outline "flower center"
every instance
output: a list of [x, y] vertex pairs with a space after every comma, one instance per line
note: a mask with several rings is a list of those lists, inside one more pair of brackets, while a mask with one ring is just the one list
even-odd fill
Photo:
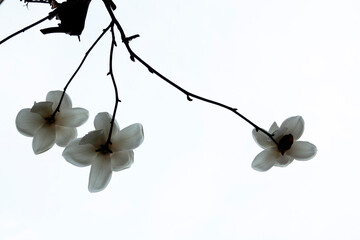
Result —
[[46, 117], [45, 119], [47, 122], [47, 123], [51, 124], [55, 122], [55, 117], [51, 115], [50, 117]]
[[282, 153], [280, 154], [284, 155], [284, 152], [290, 149], [292, 145], [294, 140], [292, 134], [288, 134], [288, 135], [283, 136], [280, 140], [278, 144], [278, 150]]
[[99, 149], [96, 150], [96, 152], [99, 152], [103, 154], [107, 154], [112, 153], [111, 149], [110, 149], [108, 144], [103, 144], [105, 145], [101, 145]]

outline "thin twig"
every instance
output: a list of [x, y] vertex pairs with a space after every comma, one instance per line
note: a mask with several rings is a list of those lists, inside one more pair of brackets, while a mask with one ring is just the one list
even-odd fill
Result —
[[63, 99], [66, 91], [69, 85], [72, 81], [82, 66], [89, 54], [95, 46], [105, 34], [110, 28], [113, 24], [112, 22], [108, 27], [104, 29], [102, 33], [100, 35], [91, 46], [86, 53], [78, 67], [75, 71], [71, 77], [68, 81], [63, 90], [63, 92], [58, 105], [56, 109], [52, 115], [52, 117], [55, 117], [56, 113], [60, 111], [60, 106]]
[[0, 41], [0, 45], [13, 37], [23, 32], [24, 32], [29, 29], [43, 22], [43, 21], [52, 19], [59, 11], [60, 10], [56, 9], [55, 10], [49, 13], [48, 16], [45, 17], [30, 25], [12, 34]]
[[113, 57], [114, 47], [117, 47], [116, 42], [114, 30], [114, 23], [112, 20], [111, 25], [111, 32], [112, 38], [110, 50], [109, 65], [109, 71], [108, 75], [112, 76], [111, 77], [115, 92], [115, 104], [113, 113], [108, 137], [105, 145], [108, 146], [108, 144], [111, 144], [111, 139], [113, 127], [115, 122], [115, 118], [118, 106], [119, 101], [120, 102], [117, 85], [115, 79], [113, 72]]
[[188, 91], [176, 84], [172, 81], [164, 76], [139, 57], [131, 48], [129, 44], [129, 40], [126, 36], [124, 31], [114, 14], [109, 4], [104, 0], [103, 1], [112, 20], [117, 27], [121, 35], [122, 40], [128, 51], [130, 55], [130, 59], [133, 61], [137, 60], [143, 65], [152, 73], [156, 75], [178, 90], [185, 94], [187, 98], [187, 100], [192, 101], [192, 97], [202, 101], [219, 106], [226, 109], [231, 111], [240, 117], [255, 128], [256, 131], [260, 131], [267, 135], [278, 147], [277, 141], [273, 138], [273, 134], [270, 133], [262, 128], [261, 128], [244, 116], [237, 111], [237, 108], [234, 108], [216, 101], [211, 100], [192, 93]]

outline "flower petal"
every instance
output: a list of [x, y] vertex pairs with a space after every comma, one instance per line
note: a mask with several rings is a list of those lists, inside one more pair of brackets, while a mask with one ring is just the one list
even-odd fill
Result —
[[287, 131], [287, 128], [283, 127], [282, 127], [280, 128], [279, 128], [273, 132], [273, 137], [275, 140], [275, 141], [279, 143], [279, 142], [283, 136], [284, 136]]
[[276, 122], [274, 122], [271, 126], [269, 130], [269, 133], [273, 133], [277, 130], [279, 129], [279, 128]]
[[286, 162], [281, 163], [277, 162], [276, 162], [274, 166], [281, 167], [285, 167], [289, 165], [289, 164], [293, 162], [294, 158], [288, 158], [290, 159]]
[[[102, 112], [97, 114], [94, 121], [94, 125], [96, 130], [104, 130], [104, 133], [107, 138], [108, 135], [110, 130], [112, 117], [109, 113], [105, 112]], [[119, 127], [116, 121], [116, 119], [112, 130], [112, 136], [116, 135], [119, 131]]]
[[36, 103], [36, 101], [30, 111], [33, 113], [39, 114], [41, 116], [45, 119], [46, 118], [51, 116], [53, 112], [52, 107], [53, 103], [51, 102], [40, 102]]
[[144, 138], [143, 126], [139, 123], [135, 123], [121, 130], [117, 135], [113, 136], [111, 149], [116, 152], [117, 151], [122, 151], [131, 150], [137, 148], [143, 142]]
[[134, 160], [134, 153], [131, 149], [130, 151], [122, 151], [114, 153], [111, 157], [111, 167], [112, 171], [118, 171], [123, 170], [130, 167], [133, 164]]
[[59, 114], [56, 118], [56, 124], [61, 126], [70, 127], [78, 127], [82, 125], [82, 124], [86, 122], [89, 116], [89, 112], [85, 109], [81, 108], [71, 108], [69, 109], [63, 109]]
[[[56, 109], [58, 105], [60, 100], [63, 93], [63, 91], [49, 91], [46, 97], [46, 101], [53, 102], [53, 110], [55, 110]], [[65, 93], [60, 107], [60, 111], [64, 110], [62, 109], [70, 108], [72, 107], [72, 103], [70, 97]]]
[[31, 112], [29, 108], [25, 108], [27, 109], [22, 109], [17, 115], [15, 122], [17, 130], [22, 134], [26, 136], [32, 137], [45, 122], [45, 120], [39, 115]]
[[58, 146], [63, 147], [64, 147], [72, 140], [77, 137], [77, 132], [76, 128], [70, 127], [68, 127], [56, 126], [56, 137], [55, 141]]
[[289, 165], [294, 159], [295, 158], [291, 158], [293, 157], [286, 155], [288, 154], [281, 155], [281, 153], [279, 158], [277, 158], [276, 164], [275, 162], [275, 166], [281, 167], [285, 167]]
[[55, 131], [55, 125], [53, 124], [49, 124], [45, 123], [35, 134], [33, 139], [32, 146], [33, 150], [35, 154], [39, 154], [44, 152], [48, 150], [54, 145], [56, 136]]
[[70, 142], [70, 143], [64, 150], [62, 154], [66, 161], [76, 166], [81, 167], [89, 166], [92, 162], [95, 157], [96, 157], [97, 153], [95, 149], [92, 145], [80, 145], [79, 143], [81, 139], [79, 138]]
[[104, 154], [98, 153], [94, 159], [93, 163], [92, 164], [90, 172], [88, 190], [91, 192], [97, 192], [102, 190], [106, 188], [106, 187], [110, 181], [112, 175], [110, 155], [108, 154]]
[[264, 133], [260, 131], [256, 131], [256, 129], [253, 129], [252, 134], [255, 141], [258, 145], [264, 149], [267, 148], [275, 146], [275, 143]]
[[284, 135], [288, 134], [292, 134], [294, 138], [294, 140], [298, 140], [301, 136], [303, 134], [304, 128], [304, 121], [302, 117], [300, 116], [295, 116], [287, 119], [281, 124], [280, 128], [287, 128], [287, 130], [285, 134]]
[[101, 145], [105, 144], [106, 140], [103, 130], [96, 130], [92, 131], [87, 134], [81, 139], [79, 143], [80, 145], [89, 144], [93, 145], [96, 148], [100, 147]]
[[286, 154], [298, 160], [302, 161], [309, 160], [315, 156], [317, 152], [317, 150], [316, 146], [308, 142], [302, 141], [296, 141], [298, 142], [294, 142], [290, 149], [286, 152]]
[[281, 157], [281, 154], [277, 151], [276, 147], [271, 147], [273, 148], [268, 148], [259, 153], [255, 158], [252, 163], [252, 165], [251, 165], [254, 170], [261, 171], [266, 171], [273, 167], [276, 162], [277, 159]]

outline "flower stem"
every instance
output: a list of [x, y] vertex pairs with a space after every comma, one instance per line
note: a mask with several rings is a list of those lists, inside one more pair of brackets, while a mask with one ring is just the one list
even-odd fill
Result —
[[124, 44], [130, 55], [130, 59], [133, 61], [137, 60], [148, 69], [150, 73], [152, 73], [156, 75], [166, 82], [186, 95], [188, 101], [192, 101], [192, 97], [202, 101], [219, 106], [233, 112], [255, 128], [256, 131], [260, 131], [267, 135], [278, 147], [278, 142], [274, 139], [272, 134], [256, 125], [256, 124], [237, 111], [237, 109], [213, 100], [208, 99], [192, 93], [188, 91], [176, 84], [174, 82], [167, 78], [152, 67], [146, 62], [137, 55], [130, 47], [129, 42], [132, 38], [127, 38], [123, 29], [114, 14], [110, 6], [106, 0], [103, 1], [112, 20], [117, 27], [121, 35], [122, 41]]
[[109, 65], [109, 71], [108, 75], [110, 75], [114, 87], [115, 93], [115, 104], [113, 113], [108, 137], [106, 142], [105, 145], [107, 146], [112, 143], [111, 142], [112, 131], [115, 120], [116, 113], [117, 111], [119, 101], [120, 102], [117, 85], [115, 79], [113, 72], [113, 57], [114, 47], [117, 47], [116, 42], [114, 30], [114, 23], [112, 20], [111, 25], [111, 32], [112, 38], [110, 50]]
[[112, 22], [107, 28], [103, 29], [103, 31], [91, 46], [85, 54], [85, 55], [80, 63], [78, 67], [75, 71], [71, 77], [68, 81], [63, 90], [63, 92], [58, 105], [54, 112], [53, 111], [52, 118], [54, 118], [56, 114], [56, 113], [60, 111], [60, 107], [66, 91], [68, 87], [80, 69], [85, 61], [89, 54], [95, 46], [105, 34], [110, 28], [113, 24]]

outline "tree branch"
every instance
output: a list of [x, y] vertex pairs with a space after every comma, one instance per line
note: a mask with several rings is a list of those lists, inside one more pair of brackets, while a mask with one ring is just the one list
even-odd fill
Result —
[[[243, 115], [238, 112], [237, 109], [213, 100], [208, 99], [192, 93], [179, 86], [156, 70], [152, 67], [146, 62], [137, 55], [131, 48], [129, 44], [129, 38], [126, 36], [124, 31], [114, 14], [110, 6], [106, 0], [103, 0], [106, 8], [112, 20], [117, 27], [121, 35], [122, 40], [124, 44], [130, 55], [130, 59], [133, 61], [137, 60], [148, 69], [150, 73], [152, 73], [156, 75], [166, 82], [186, 95], [188, 101], [192, 101], [192, 97], [197, 99], [226, 109], [234, 113], [240, 117], [255, 128], [256, 131], [260, 131], [267, 135], [278, 147], [277, 141], [273, 138], [273, 134], [270, 133], [262, 128], [261, 128], [247, 118]], [[130, 40], [132, 39], [130, 36]]]

